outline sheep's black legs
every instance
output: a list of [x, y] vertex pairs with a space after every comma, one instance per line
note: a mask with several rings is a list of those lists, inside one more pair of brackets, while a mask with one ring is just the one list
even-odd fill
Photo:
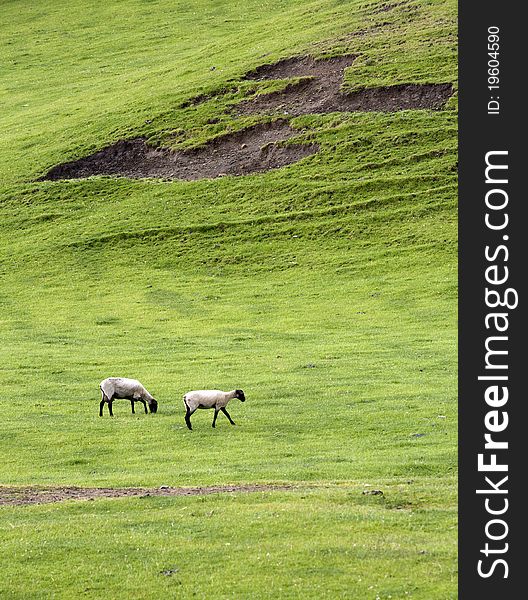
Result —
[[136, 413], [136, 411], [135, 406], [136, 402], [141, 402], [142, 405], [143, 403], [143, 407], [145, 410], [145, 414], [148, 414], [147, 405], [147, 404], [144, 399], [143, 401], [140, 397], [139, 400], [134, 400], [130, 399], [130, 403], [132, 406], [132, 414], [135, 415]]
[[100, 407], [99, 416], [103, 417], [103, 409], [105, 402], [108, 402], [109, 408], [110, 416], [113, 416], [112, 409], [112, 403], [111, 405], [112, 400], [108, 398], [104, 392], [102, 392], [102, 399], [100, 403]]
[[212, 425], [213, 428], [215, 428], [216, 421], [219, 410], [220, 409], [215, 409]]
[[132, 414], [135, 414], [135, 402], [138, 401], [142, 403], [144, 407], [145, 413], [146, 414], [148, 414], [148, 411], [146, 401], [142, 399], [136, 400], [131, 399]]
[[[222, 408], [220, 409], [227, 418], [232, 425], [235, 425], [235, 423], [231, 418], [229, 414], [225, 408]], [[216, 412], [215, 414], [215, 419], [216, 417]]]
[[189, 407], [187, 407], [187, 411], [185, 416], [185, 420], [188, 428], [192, 431], [192, 427], [190, 419], [191, 415], [196, 411], [190, 411]]

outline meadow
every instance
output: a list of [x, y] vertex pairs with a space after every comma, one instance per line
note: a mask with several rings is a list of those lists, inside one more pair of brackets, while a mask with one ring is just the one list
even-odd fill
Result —
[[[252, 175], [190, 181], [104, 177], [63, 181], [39, 180], [55, 164], [80, 158], [121, 139], [140, 136], [172, 148], [186, 148], [262, 120], [258, 115], [238, 116], [230, 109], [250, 92], [280, 88], [280, 82], [257, 84], [242, 77], [257, 66], [295, 55], [359, 55], [344, 77], [347, 90], [407, 83], [456, 83], [456, 4], [450, 0], [416, 0], [394, 3], [330, 0], [210, 1], [127, 0], [98, 3], [11, 0], [2, 4], [0, 151], [0, 392], [4, 415], [0, 435], [0, 497], [2, 486], [160, 487], [258, 483], [288, 485], [290, 489], [202, 496], [118, 498], [24, 506], [0, 504], [0, 598], [258, 598], [456, 599], [457, 507], [456, 305], [457, 297], [457, 94], [440, 110], [314, 114], [291, 118], [291, 124], [320, 151], [286, 167]], [[108, 375], [139, 378], [160, 402], [158, 414], [131, 414], [128, 401], [114, 402], [114, 417], [99, 417], [99, 382]], [[191, 433], [185, 426], [182, 396], [188, 389], [244, 389], [248, 402], [228, 405], [235, 428], [220, 413], [216, 429], [211, 429], [212, 411], [196, 412]], [[211, 99], [196, 105], [187, 101], [201, 95]]]

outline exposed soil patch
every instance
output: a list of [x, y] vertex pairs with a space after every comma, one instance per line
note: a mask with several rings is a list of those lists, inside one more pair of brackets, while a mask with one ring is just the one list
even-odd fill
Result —
[[272, 64], [266, 64], [258, 67], [253, 71], [249, 72], [244, 78], [248, 80], [257, 80], [284, 79], [296, 77], [315, 77], [325, 79], [325, 81], [334, 81], [338, 84], [341, 83], [344, 69], [352, 65], [357, 56], [355, 55], [344, 55], [335, 57], [316, 59], [310, 56], [293, 57], [284, 59]]
[[453, 94], [453, 86], [449, 83], [441, 83], [439, 84], [401, 84], [392, 86], [366, 89], [346, 94], [341, 94], [340, 101], [344, 111], [373, 111], [390, 112], [411, 109], [425, 109], [440, 110]]
[[298, 144], [284, 145], [278, 144], [298, 134], [285, 120], [280, 119], [269, 123], [258, 124], [238, 132], [221, 136], [200, 147], [188, 150], [174, 151], [164, 148], [155, 148], [147, 145], [143, 138], [120, 141], [90, 156], [54, 167], [41, 179], [48, 180], [83, 178], [95, 175], [116, 175], [131, 178], [141, 178], [146, 177], [191, 180], [217, 177], [223, 175], [242, 175], [269, 170], [296, 162], [302, 158], [317, 152], [318, 146], [314, 144]]
[[[345, 55], [323, 59], [315, 59], [309, 56], [287, 58], [273, 64], [265, 64], [246, 74], [242, 79], [259, 81], [263, 80], [284, 79], [301, 76], [323, 77], [328, 78], [335, 77], [337, 83], [341, 81], [343, 69], [351, 65], [355, 59], [356, 55]], [[190, 98], [182, 103], [179, 107], [184, 108], [198, 105], [208, 101], [238, 90], [238, 86], [232, 86], [214, 92], [204, 93]], [[250, 91], [247, 95], [251, 95]]]
[[218, 493], [230, 493], [241, 492], [245, 493], [265, 491], [278, 491], [291, 489], [290, 485], [275, 485], [254, 484], [250, 485], [230, 485], [199, 487], [176, 487], [162, 486], [158, 488], [92, 488], [70, 487], [0, 487], [0, 506], [15, 505], [45, 504], [69, 500], [92, 500], [101, 498], [139, 497], [162, 496], [191, 496], [206, 495]]
[[288, 85], [282, 91], [258, 95], [253, 99], [242, 101], [236, 109], [239, 114], [250, 114], [266, 112], [279, 112], [283, 114], [295, 115], [336, 112], [368, 112], [372, 111], [389, 112], [410, 109], [441, 109], [453, 93], [453, 87], [451, 83], [429, 84], [401, 84], [392, 86], [366, 89], [350, 93], [342, 93], [343, 70], [354, 62], [354, 55], [315, 60], [310, 57], [289, 58], [270, 65], [263, 65], [247, 75], [246, 78], [260, 80], [271, 79], [304, 78]]
[[[282, 118], [269, 123], [261, 123], [237, 132], [220, 136], [197, 148], [177, 151], [149, 146], [144, 138], [122, 140], [87, 157], [53, 167], [41, 180], [54, 180], [84, 178], [96, 175], [111, 175], [132, 178], [152, 178], [193, 180], [230, 175], [243, 175], [270, 170], [294, 163], [318, 151], [318, 144], [281, 143], [295, 136], [297, 132]], [[235, 110], [239, 115], [271, 112], [294, 116], [307, 114], [368, 111], [391, 112], [409, 109], [441, 109], [454, 91], [451, 83], [429, 84], [402, 84], [386, 87], [365, 89], [349, 93], [341, 91], [344, 69], [354, 64], [355, 54], [318, 59], [308, 56], [287, 58], [276, 63], [262, 65], [246, 75], [244, 79], [257, 81], [294, 79], [281, 91], [258, 95], [237, 105]], [[188, 107], [205, 101], [212, 96], [200, 95], [188, 101]], [[389, 9], [403, 3], [382, 5]]]
[[453, 93], [452, 84], [403, 84], [386, 87], [365, 89], [347, 94], [340, 92], [338, 88], [333, 90], [316, 78], [289, 85], [281, 92], [261, 95], [252, 100], [242, 102], [237, 108], [238, 114], [250, 114], [268, 112], [285, 114], [295, 116], [309, 114], [339, 112], [392, 112], [411, 109], [425, 109], [440, 110]]

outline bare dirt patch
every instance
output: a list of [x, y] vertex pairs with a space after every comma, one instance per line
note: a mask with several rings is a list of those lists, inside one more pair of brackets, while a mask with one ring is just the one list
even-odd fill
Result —
[[243, 175], [278, 168], [295, 162], [318, 151], [318, 146], [314, 144], [297, 144], [281, 145], [280, 143], [299, 134], [283, 118], [272, 122], [258, 124], [238, 132], [227, 134], [214, 139], [202, 146], [188, 150], [174, 151], [164, 148], [155, 148], [147, 144], [143, 138], [120, 141], [90, 156], [54, 167], [41, 179], [46, 180], [54, 180], [90, 177], [94, 175], [116, 175], [131, 178], [159, 178], [193, 180], [218, 177], [224, 175]]
[[[89, 156], [53, 167], [41, 180], [77, 179], [98, 175], [120, 176], [134, 179], [149, 178], [192, 180], [263, 172], [294, 163], [318, 151], [319, 145], [292, 141], [286, 145], [282, 143], [298, 134], [283, 117], [271, 122], [261, 123], [237, 132], [220, 136], [199, 147], [177, 151], [148, 145], [144, 138], [121, 140]], [[272, 64], [262, 65], [245, 75], [244, 79], [257, 81], [274, 80], [286, 80], [286, 88], [275, 92], [258, 94], [252, 98], [239, 102], [233, 110], [240, 115], [271, 113], [290, 116], [337, 112], [363, 112], [367, 111], [390, 112], [411, 109], [425, 109], [440, 110], [454, 92], [452, 83], [424, 84], [402, 84], [385, 87], [370, 88], [348, 93], [341, 90], [344, 70], [355, 62], [356, 55], [344, 55], [317, 59], [310, 56], [290, 57]], [[188, 106], [206, 101], [212, 95], [201, 95], [190, 100]]]
[[253, 484], [249, 485], [226, 485], [199, 487], [178, 487], [162, 486], [158, 488], [93, 488], [71, 487], [0, 487], [0, 506], [12, 506], [53, 503], [69, 500], [93, 500], [101, 498], [139, 497], [143, 498], [154, 496], [195, 496], [219, 493], [246, 493], [266, 491], [277, 491], [293, 489], [288, 485], [276, 485]]
[[357, 56], [355, 55], [343, 55], [334, 57], [316, 59], [310, 56], [291, 57], [279, 61], [275, 63], [262, 65], [245, 75], [244, 79], [251, 80], [257, 80], [284, 79], [296, 77], [316, 77], [335, 82], [339, 84], [342, 80], [344, 69], [352, 65]]
[[451, 83], [429, 84], [404, 84], [375, 88], [369, 88], [349, 93], [341, 91], [344, 69], [353, 63], [355, 55], [316, 60], [310, 57], [289, 58], [270, 65], [264, 65], [245, 76], [254, 80], [302, 78], [288, 84], [285, 89], [267, 94], [261, 94], [251, 99], [240, 102], [236, 109], [239, 114], [249, 114], [269, 112], [277, 112], [294, 116], [308, 114], [338, 112], [391, 112], [410, 109], [425, 109], [440, 110], [453, 93], [453, 87]]

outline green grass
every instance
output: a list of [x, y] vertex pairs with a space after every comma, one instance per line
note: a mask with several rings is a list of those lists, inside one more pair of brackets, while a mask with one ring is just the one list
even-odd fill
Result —
[[[208, 496], [194, 501], [184, 498], [150, 498], [51, 505], [39, 508], [4, 508], [6, 525], [0, 529], [5, 549], [1, 562], [4, 574], [0, 590], [6, 597], [33, 598], [58, 597], [117, 597], [108, 590], [119, 589], [118, 597], [143, 598], [173, 597], [196, 598], [394, 598], [433, 597], [451, 598], [456, 578], [452, 562], [454, 529], [453, 508], [439, 487], [426, 501], [443, 505], [425, 510], [420, 506], [407, 503], [410, 485], [393, 485], [394, 503], [383, 498], [362, 496], [358, 489], [347, 489]], [[44, 564], [48, 567], [39, 579], [9, 568], [9, 561], [26, 566]], [[437, 527], [443, 528], [445, 535], [440, 542], [435, 541]], [[421, 487], [417, 493], [428, 494], [431, 488]], [[433, 525], [430, 516], [432, 511], [436, 517]]]
[[[190, 146], [258, 119], [238, 118], [225, 110], [247, 93], [268, 89], [269, 83], [242, 81], [241, 75], [258, 65], [296, 54], [359, 54], [344, 83], [349, 89], [395, 83], [456, 81], [456, 3], [417, 0], [384, 12], [374, 12], [381, 3], [331, 0], [145, 2], [126, 0], [89, 5], [79, 2], [3, 2], [0, 56], [2, 62], [0, 176], [0, 398], [5, 411], [0, 435], [1, 485], [143, 486], [283, 482], [295, 484], [291, 491], [184, 498], [119, 499], [0, 509], [2, 597], [223, 598], [403, 598], [444, 599], [456, 597], [456, 96], [443, 111], [318, 115], [295, 118], [291, 123], [322, 151], [288, 167], [258, 175], [189, 182], [95, 178], [80, 181], [36, 182], [54, 164], [80, 157], [121, 138], [139, 135], [170, 146]], [[113, 374], [139, 378], [160, 402], [158, 415], [130, 414], [129, 402], [114, 403], [114, 419], [98, 417], [99, 381]], [[210, 410], [194, 414], [194, 433], [185, 429], [182, 395], [187, 389], [243, 387], [248, 401], [229, 405], [235, 428], [221, 414], [215, 431]], [[205, 103], [184, 108], [181, 103], [199, 94], [226, 92]], [[383, 489], [384, 497], [362, 496], [364, 489]], [[159, 571], [177, 568], [169, 577]]]

